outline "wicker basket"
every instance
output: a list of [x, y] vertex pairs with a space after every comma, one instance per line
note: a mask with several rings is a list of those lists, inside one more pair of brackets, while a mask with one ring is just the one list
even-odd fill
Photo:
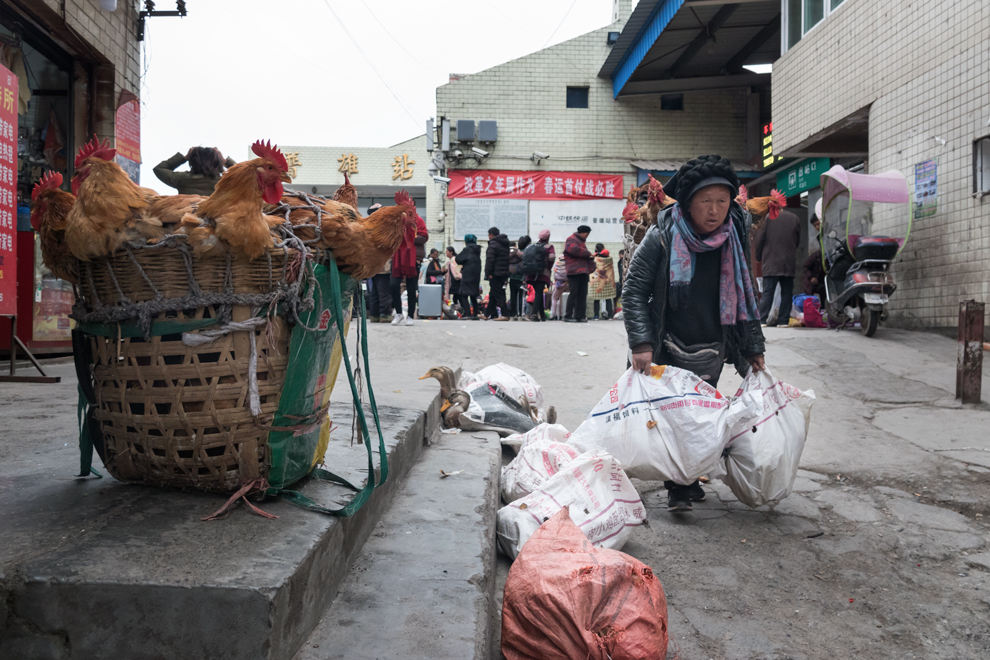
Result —
[[[267, 445], [269, 428], [258, 420], [270, 420], [277, 410], [288, 365], [290, 332], [284, 318], [272, 314], [268, 323], [252, 330], [230, 332], [203, 346], [186, 346], [181, 330], [221, 317], [237, 322], [253, 318], [255, 311], [247, 305], [212, 305], [158, 312], [151, 320], [158, 331], [146, 336], [131, 323], [128, 331], [110, 324], [111, 333], [88, 334], [95, 401], [94, 412], [102, 433], [102, 443], [96, 443], [108, 471], [120, 480], [212, 491], [235, 491], [239, 485], [266, 475], [270, 458]], [[160, 299], [177, 299], [197, 293], [271, 294], [282, 279], [285, 260], [299, 257], [293, 250], [272, 249], [267, 258], [254, 261], [213, 259], [194, 260], [177, 248], [120, 252], [105, 260], [81, 265], [80, 305], [86, 309]], [[255, 363], [261, 415], [253, 415], [249, 403], [250, 370]], [[252, 360], [251, 342], [255, 343], [257, 360]], [[178, 331], [168, 335], [170, 325]]]

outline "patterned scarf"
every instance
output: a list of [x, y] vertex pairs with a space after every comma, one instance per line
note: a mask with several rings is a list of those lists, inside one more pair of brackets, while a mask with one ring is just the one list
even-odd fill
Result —
[[720, 303], [720, 317], [722, 325], [733, 325], [738, 321], [754, 320], [760, 318], [740, 238], [731, 219], [705, 239], [700, 238], [693, 227], [685, 218], [679, 202], [673, 206], [671, 214], [673, 218], [670, 275], [670, 293], [669, 298], [672, 308], [676, 310], [682, 307], [689, 293], [689, 286], [695, 271], [695, 254], [721, 248], [721, 265], [719, 295]]

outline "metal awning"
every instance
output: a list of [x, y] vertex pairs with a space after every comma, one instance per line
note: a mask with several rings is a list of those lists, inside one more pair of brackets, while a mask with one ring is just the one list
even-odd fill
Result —
[[781, 5], [779, 0], [737, 0], [731, 3], [720, 0], [642, 0], [634, 11], [598, 75], [612, 78], [614, 96], [766, 85], [770, 82], [770, 74], [755, 74], [743, 69], [745, 65], [772, 63], [780, 56]]
[[[668, 173], [672, 174], [678, 170], [687, 161], [681, 160], [634, 160], [629, 163], [642, 171]], [[738, 176], [745, 178], [754, 176], [759, 172], [744, 164], [739, 167], [732, 165]]]

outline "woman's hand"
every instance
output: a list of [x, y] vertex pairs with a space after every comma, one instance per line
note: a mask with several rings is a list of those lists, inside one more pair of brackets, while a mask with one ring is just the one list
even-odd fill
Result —
[[758, 372], [766, 370], [765, 358], [764, 354], [760, 354], [746, 358], [752, 368], [754, 372]]
[[649, 374], [651, 369], [652, 363], [653, 352], [651, 348], [649, 351], [633, 353], [631, 363], [634, 370], [645, 374]]

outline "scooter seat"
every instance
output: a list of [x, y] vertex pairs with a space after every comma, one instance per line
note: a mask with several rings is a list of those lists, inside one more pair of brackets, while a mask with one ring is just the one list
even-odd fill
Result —
[[900, 242], [895, 238], [880, 236], [850, 236], [850, 242], [856, 259], [861, 261], [869, 259], [884, 260], [892, 260], [896, 255], [900, 247]]

